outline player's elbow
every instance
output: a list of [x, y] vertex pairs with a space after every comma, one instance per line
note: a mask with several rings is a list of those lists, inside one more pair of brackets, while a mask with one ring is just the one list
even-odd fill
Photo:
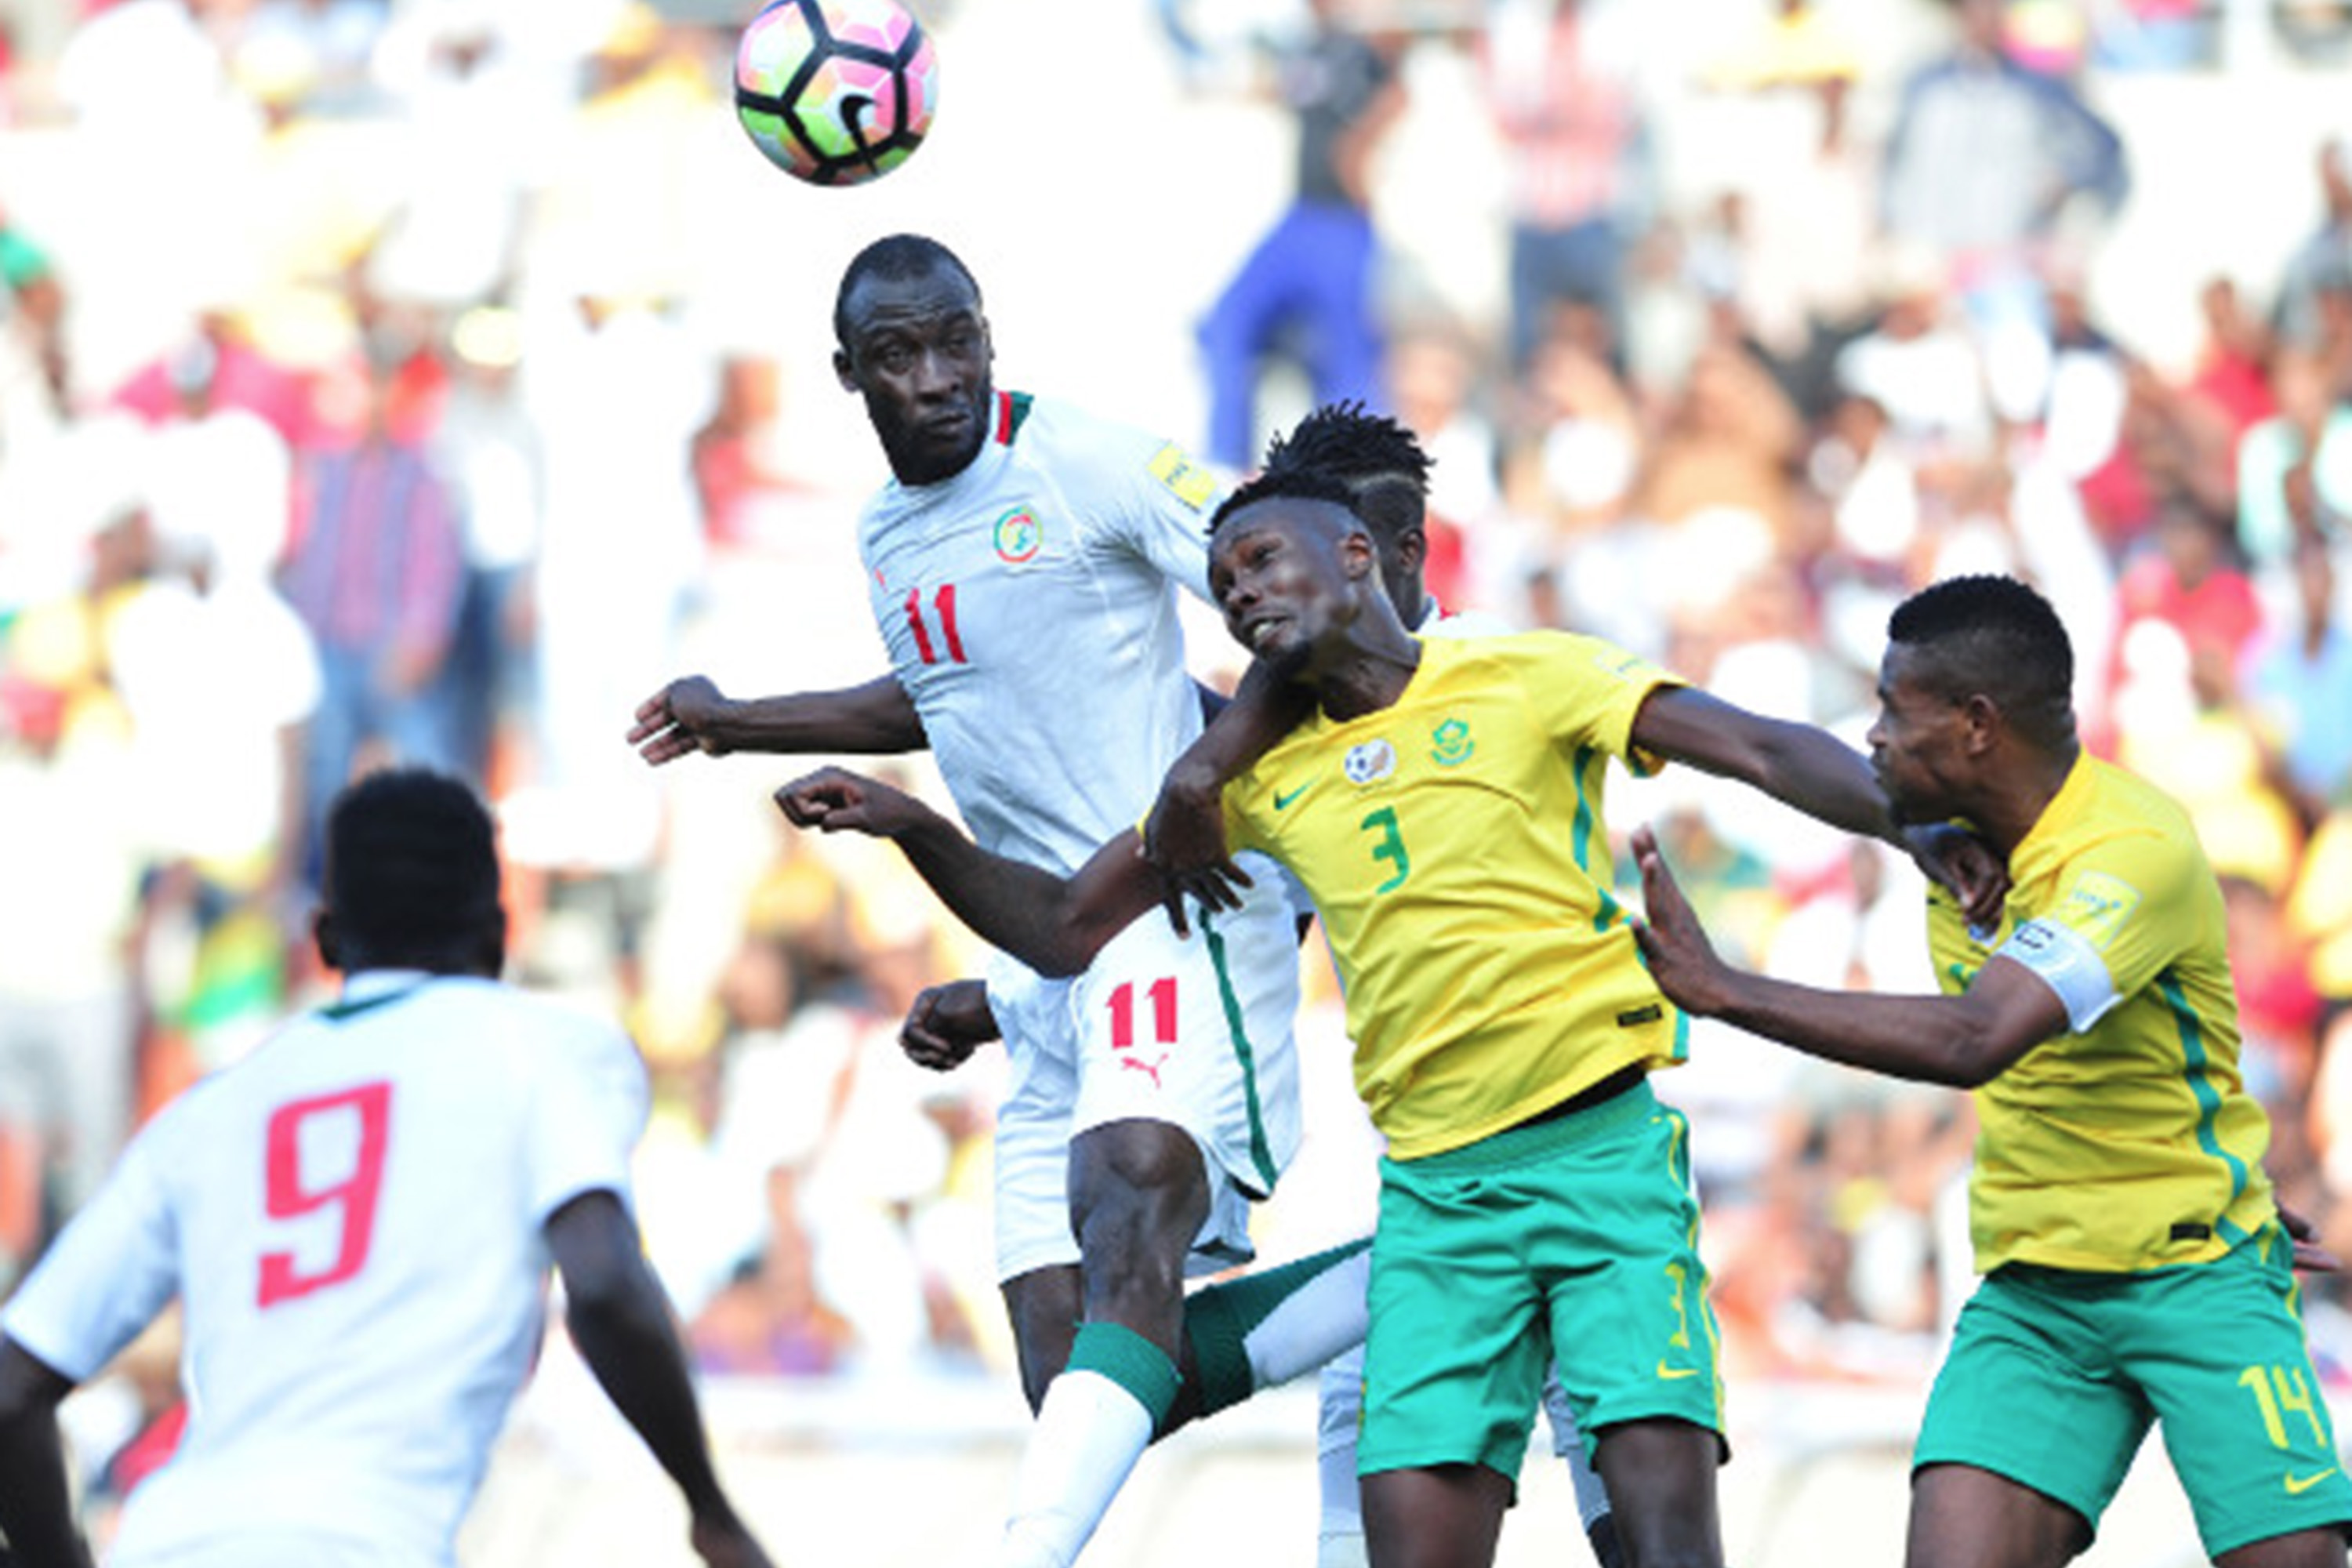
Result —
[[53, 1421], [57, 1406], [72, 1387], [71, 1381], [56, 1373], [13, 1341], [0, 1335], [0, 1429], [12, 1434]]
[[1990, 1022], [1963, 1012], [1952, 1016], [1932, 1043], [1932, 1058], [1937, 1069], [1927, 1075], [1931, 1081], [1969, 1091], [1983, 1087], [2005, 1070], [2020, 1054]]
[[562, 1282], [569, 1317], [606, 1316], [629, 1312], [650, 1284], [635, 1227], [616, 1194], [601, 1189], [579, 1194], [560, 1207], [549, 1219], [545, 1232], [556, 1270]]

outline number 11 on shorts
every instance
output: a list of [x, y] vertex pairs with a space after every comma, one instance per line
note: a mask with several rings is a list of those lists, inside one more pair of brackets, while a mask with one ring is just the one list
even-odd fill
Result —
[[1110, 1016], [1110, 1046], [1125, 1068], [1148, 1074], [1157, 1089], [1160, 1080], [1160, 1070], [1178, 1038], [1177, 978], [1170, 974], [1150, 982], [1146, 990], [1151, 1014], [1152, 1037], [1139, 1043], [1137, 1035], [1136, 982], [1124, 982], [1113, 990], [1107, 1002]]

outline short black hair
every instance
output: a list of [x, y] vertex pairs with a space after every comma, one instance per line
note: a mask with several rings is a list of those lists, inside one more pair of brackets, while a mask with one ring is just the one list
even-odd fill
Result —
[[846, 350], [849, 337], [848, 304], [856, 285], [869, 278], [893, 281], [909, 279], [946, 269], [970, 285], [976, 301], [980, 295], [979, 283], [960, 258], [940, 242], [925, 236], [901, 232], [870, 242], [851, 259], [840, 280], [834, 312], [834, 326], [837, 343]]
[[1352, 487], [1342, 478], [1322, 468], [1270, 468], [1234, 489], [1217, 508], [1209, 523], [1209, 533], [1213, 538], [1231, 516], [1256, 503], [1279, 498], [1325, 501], [1337, 504], [1363, 522], [1360, 500]]
[[1390, 416], [1373, 414], [1360, 401], [1347, 401], [1319, 405], [1298, 422], [1287, 436], [1277, 435], [1268, 446], [1265, 470], [1318, 468], [1343, 479], [1355, 496], [1359, 515], [1385, 543], [1393, 544], [1402, 535], [1425, 525], [1429, 472], [1433, 461], [1413, 433]]
[[1889, 641], [1929, 652], [1928, 663], [1914, 675], [1933, 692], [1955, 702], [1979, 693], [1991, 698], [2011, 723], [2030, 742], [2053, 751], [2072, 740], [2075, 731], [2072, 699], [2074, 668], [2070, 638], [2051, 604], [2032, 587], [2011, 575], [1975, 574], [1947, 579], [1917, 592], [1896, 607], [1887, 625]]
[[455, 778], [423, 768], [401, 767], [373, 772], [342, 789], [330, 807], [325, 831], [323, 892], [338, 950], [334, 963], [348, 970], [357, 958], [374, 967], [464, 968], [488, 938], [504, 935], [499, 870], [492, 817], [472, 788]]

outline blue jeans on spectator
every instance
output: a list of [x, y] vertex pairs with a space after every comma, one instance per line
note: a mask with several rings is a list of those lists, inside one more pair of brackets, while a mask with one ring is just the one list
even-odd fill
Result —
[[1255, 464], [1255, 400], [1262, 359], [1278, 347], [1295, 347], [1319, 403], [1378, 397], [1383, 345], [1372, 298], [1376, 239], [1370, 215], [1342, 203], [1296, 203], [1264, 238], [1213, 307], [1201, 330], [1210, 392], [1208, 458], [1231, 468], [1245, 468]]
[[1610, 331], [1612, 360], [1622, 361], [1624, 350], [1622, 272], [1624, 245], [1615, 222], [1601, 217], [1554, 229], [1519, 224], [1512, 228], [1509, 259], [1511, 363], [1525, 372], [1549, 330], [1551, 307], [1564, 301], [1582, 302], [1599, 310]]
[[447, 692], [440, 680], [427, 680], [419, 690], [400, 696], [381, 691], [376, 671], [383, 657], [377, 650], [320, 647], [322, 684], [320, 700], [307, 728], [305, 765], [306, 873], [316, 887], [326, 810], [337, 791], [346, 783], [363, 747], [379, 742], [396, 763], [454, 773], [458, 769]]

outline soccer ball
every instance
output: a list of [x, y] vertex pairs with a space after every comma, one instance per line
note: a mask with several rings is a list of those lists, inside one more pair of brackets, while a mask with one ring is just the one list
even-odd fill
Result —
[[939, 73], [935, 49], [915, 17], [895, 0], [772, 0], [746, 27], [739, 41], [735, 68], [735, 100], [739, 119], [761, 153], [796, 178], [821, 185], [854, 184], [877, 178], [902, 164], [921, 143], [938, 106]]

